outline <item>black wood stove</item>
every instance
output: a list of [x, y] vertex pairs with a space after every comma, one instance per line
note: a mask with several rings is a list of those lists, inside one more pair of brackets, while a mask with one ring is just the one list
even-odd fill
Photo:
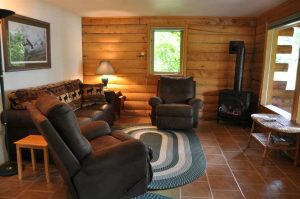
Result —
[[234, 90], [229, 89], [221, 90], [219, 94], [218, 120], [230, 120], [242, 123], [245, 127], [250, 121], [251, 107], [251, 103], [252, 93], [248, 91], [242, 91], [243, 72], [245, 59], [245, 52], [246, 54], [245, 46], [243, 41], [230, 41], [229, 48], [229, 54], [236, 54], [235, 78], [234, 79]]

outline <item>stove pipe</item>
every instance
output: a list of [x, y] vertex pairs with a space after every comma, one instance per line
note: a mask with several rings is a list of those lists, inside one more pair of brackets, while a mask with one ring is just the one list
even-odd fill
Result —
[[236, 63], [235, 70], [234, 87], [234, 91], [240, 92], [242, 90], [243, 72], [245, 60], [245, 55], [246, 51], [245, 48], [244, 41], [230, 41], [229, 46], [229, 54], [236, 54]]

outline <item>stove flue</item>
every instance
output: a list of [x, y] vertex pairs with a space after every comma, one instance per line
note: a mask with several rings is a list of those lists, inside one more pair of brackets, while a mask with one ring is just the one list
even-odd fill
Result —
[[242, 89], [243, 77], [244, 66], [245, 62], [245, 55], [246, 51], [244, 41], [230, 41], [229, 46], [229, 54], [236, 54], [235, 72], [234, 85], [234, 91], [238, 91], [239, 93]]

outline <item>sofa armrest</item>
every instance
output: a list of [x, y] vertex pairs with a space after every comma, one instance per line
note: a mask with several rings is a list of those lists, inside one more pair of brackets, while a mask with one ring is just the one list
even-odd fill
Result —
[[115, 92], [113, 91], [104, 91], [105, 96], [107, 103], [112, 104], [115, 106], [117, 102], [117, 96]]
[[[7, 112], [7, 125], [8, 127], [21, 128], [30, 128], [34, 129], [36, 128], [34, 123], [33, 122], [29, 113], [27, 110], [20, 110], [8, 109]], [[3, 123], [3, 113], [1, 113], [1, 120]]]
[[201, 108], [202, 110], [203, 105], [203, 101], [199, 99], [195, 98], [192, 98], [188, 100], [187, 103], [188, 104], [192, 106], [193, 108], [193, 116], [194, 120], [193, 123], [193, 127], [196, 128], [198, 127], [199, 119], [199, 112]]
[[192, 98], [188, 100], [187, 103], [187, 104], [192, 106], [194, 109], [199, 110], [203, 107], [203, 101], [197, 98]]
[[103, 121], [95, 121], [90, 123], [89, 123], [80, 127], [82, 135], [86, 138], [86, 139], [91, 140], [97, 137], [110, 134], [111, 132], [111, 130], [107, 122]]
[[83, 171], [86, 175], [101, 175], [102, 172], [109, 172], [113, 173], [120, 172], [129, 172], [123, 169], [127, 168], [125, 165], [131, 164], [137, 166], [137, 164], [144, 164], [142, 166], [146, 166], [146, 163], [149, 158], [148, 151], [145, 145], [140, 141], [135, 139], [131, 139], [121, 143], [117, 145], [113, 145], [112, 147], [105, 148], [105, 149], [92, 154], [82, 163], [82, 167]]
[[93, 153], [84, 160], [81, 165], [81, 170], [73, 177], [73, 181], [78, 191], [88, 198], [95, 198], [95, 190], [97, 190], [97, 198], [131, 198], [139, 194], [141, 194], [147, 191], [147, 186], [151, 181], [153, 174], [146, 147], [141, 141], [131, 138], [132, 139], [105, 148], [102, 150]]
[[156, 96], [152, 96], [154, 97], [150, 97], [149, 101], [148, 101], [150, 106], [152, 107], [156, 107], [158, 105], [163, 103], [163, 101], [160, 97]]

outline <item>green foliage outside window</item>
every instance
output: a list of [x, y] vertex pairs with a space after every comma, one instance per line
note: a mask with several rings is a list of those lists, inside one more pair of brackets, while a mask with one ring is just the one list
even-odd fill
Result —
[[155, 30], [154, 33], [153, 56], [154, 54], [153, 63], [153, 71], [155, 72], [159, 72], [176, 73], [180, 72], [181, 60], [181, 45], [182, 31], [180, 30]]
[[10, 55], [10, 59], [12, 62], [23, 61], [24, 61], [25, 57], [25, 49], [23, 44], [24, 40], [23, 38], [23, 34], [19, 32], [15, 33], [10, 33], [10, 49], [9, 47]]

